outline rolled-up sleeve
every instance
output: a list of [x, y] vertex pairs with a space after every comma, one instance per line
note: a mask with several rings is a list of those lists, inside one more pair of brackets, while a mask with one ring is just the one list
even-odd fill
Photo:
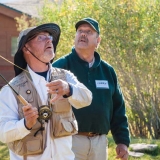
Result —
[[6, 143], [21, 139], [23, 138], [31, 132], [25, 128], [24, 123], [24, 119], [19, 120], [18, 108], [17, 101], [11, 90], [8, 86], [6, 86], [2, 88], [0, 92], [0, 141], [4, 143]]
[[66, 71], [66, 79], [68, 83], [72, 86], [73, 91], [72, 96], [68, 97], [68, 99], [70, 103], [73, 107], [77, 109], [88, 106], [91, 104], [92, 100], [92, 93], [89, 89], [88, 90], [86, 86], [79, 82], [75, 76], [69, 71]]

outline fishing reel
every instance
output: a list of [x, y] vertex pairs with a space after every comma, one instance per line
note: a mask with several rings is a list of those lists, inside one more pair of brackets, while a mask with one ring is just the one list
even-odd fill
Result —
[[43, 105], [39, 107], [39, 115], [38, 120], [40, 121], [45, 120], [46, 121], [50, 119], [52, 115], [52, 109], [47, 105]]

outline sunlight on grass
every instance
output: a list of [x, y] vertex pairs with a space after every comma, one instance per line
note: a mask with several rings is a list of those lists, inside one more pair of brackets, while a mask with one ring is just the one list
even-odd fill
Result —
[[[157, 144], [158, 145], [158, 149], [154, 151], [147, 151], [143, 154], [145, 155], [140, 158], [138, 158], [132, 157], [130, 156], [128, 160], [160, 160], [160, 140], [156, 140], [142, 139], [138, 138], [140, 139], [132, 139], [131, 137], [131, 144], [138, 143], [154, 144]], [[115, 150], [116, 146], [113, 140], [111, 135], [109, 135], [108, 138], [108, 160], [118, 160], [114, 157], [116, 157], [116, 153]], [[130, 151], [130, 148], [129, 149]]]
[[0, 160], [9, 160], [9, 154], [8, 149], [5, 143], [4, 145], [1, 141], [0, 144]]

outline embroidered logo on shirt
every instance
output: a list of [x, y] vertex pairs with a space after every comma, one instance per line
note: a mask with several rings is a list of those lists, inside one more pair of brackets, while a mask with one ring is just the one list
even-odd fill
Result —
[[106, 80], [95, 80], [96, 86], [96, 88], [102, 88], [109, 89], [108, 81]]

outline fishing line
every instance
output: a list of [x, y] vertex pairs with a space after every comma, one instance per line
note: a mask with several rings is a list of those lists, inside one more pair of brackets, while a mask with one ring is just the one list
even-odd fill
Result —
[[0, 55], [1, 58], [15, 66], [24, 71], [30, 73], [28, 71], [20, 67], [8, 60], [2, 56]]

